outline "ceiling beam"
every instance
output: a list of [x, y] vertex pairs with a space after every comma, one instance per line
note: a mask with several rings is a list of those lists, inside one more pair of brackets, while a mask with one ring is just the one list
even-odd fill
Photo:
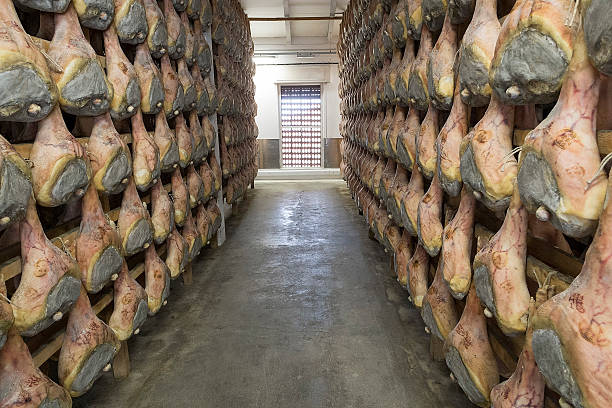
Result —
[[[332, 41], [334, 25], [336, 23], [332, 20], [328, 20], [328, 40], [331, 46]], [[331, 0], [330, 3], [330, 18], [335, 17], [337, 4], [337, 0]]]
[[[291, 44], [292, 44], [291, 21], [289, 20], [285, 20], [284, 19], [285, 23], [286, 43], [290, 45]], [[289, 15], [290, 15], [289, 0], [283, 0], [283, 4], [284, 18], [286, 19], [290, 18]]]
[[337, 20], [341, 20], [343, 16], [333, 16], [311, 17], [291, 17], [285, 16], [287, 17], [250, 17], [248, 21], [308, 21], [318, 21]]

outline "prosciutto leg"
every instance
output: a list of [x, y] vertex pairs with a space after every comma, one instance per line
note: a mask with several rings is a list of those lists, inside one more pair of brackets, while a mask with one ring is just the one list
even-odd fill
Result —
[[[456, 27], [451, 22], [448, 13], [444, 19], [444, 25], [441, 33], [436, 43], [431, 52], [428, 64], [427, 74], [428, 82], [428, 89], [431, 102], [435, 108], [446, 111], [450, 110], [453, 102], [453, 94], [455, 86], [454, 82], [455, 78], [454, 68], [455, 64], [455, 58], [457, 51], [457, 32]], [[445, 2], [445, 0], [440, 0], [440, 2]]]
[[30, 167], [7, 140], [0, 136], [0, 232], [12, 224], [24, 219], [28, 202], [32, 194], [32, 176]]
[[124, 341], [128, 339], [134, 334], [138, 334], [141, 326], [147, 318], [148, 310], [148, 297], [146, 292], [129, 274], [127, 263], [124, 261], [119, 277], [115, 280], [114, 285], [113, 311], [109, 321], [109, 325], [119, 340]]
[[[23, 28], [13, 4], [12, 0], [1, 0], [0, 8], [0, 52], [4, 55], [0, 64], [0, 120], [30, 122], [38, 121], [48, 115], [57, 102], [58, 98], [58, 91], [49, 71], [46, 60], [36, 46], [32, 46], [28, 35]], [[59, 5], [63, 3], [67, 7], [68, 1], [55, 3]]]
[[435, 172], [434, 177], [427, 192], [423, 196], [418, 205], [417, 220], [417, 232], [419, 241], [430, 256], [436, 256], [440, 251], [442, 244], [443, 229], [442, 222], [443, 192], [438, 177], [437, 172]]
[[164, 92], [164, 99], [163, 106], [167, 119], [170, 119], [177, 116], [184, 109], [184, 90], [179, 81], [178, 75], [171, 65], [169, 57], [165, 54], [161, 59], [161, 69]]
[[115, 16], [114, 23], [119, 39], [123, 43], [135, 45], [143, 43], [147, 38], [149, 27], [148, 29], [145, 7], [142, 0], [114, 0], [115, 4]]
[[518, 175], [518, 180], [521, 197], [529, 212], [534, 213], [543, 221], [550, 221], [567, 235], [577, 238], [591, 235], [597, 226], [597, 220], [602, 210], [605, 196], [605, 178], [601, 176], [597, 177], [600, 160], [595, 131], [600, 80], [599, 75], [588, 59], [584, 37], [582, 30], [576, 39], [572, 61], [557, 104], [546, 119], [527, 136], [521, 152]]
[[111, 119], [110, 114], [107, 113], [95, 118], [90, 138], [87, 147], [87, 151], [90, 161], [92, 169], [92, 183], [99, 192], [110, 194], [117, 194], [122, 192], [125, 188], [129, 179], [132, 174], [132, 162], [130, 152], [126, 144], [116, 130]]
[[114, 18], [115, 12], [113, 0], [72, 0], [72, 2], [78, 15], [80, 23], [84, 27], [96, 30], [106, 30], [111, 24]]
[[136, 48], [134, 60], [134, 67], [138, 77], [141, 94], [141, 99], [140, 108], [144, 114], [156, 114], [161, 111], [164, 105], [165, 93], [164, 86], [162, 82], [162, 76], [159, 70], [153, 61], [147, 45], [145, 44], [139, 44]]
[[76, 397], [80, 396], [87, 392], [101, 375], [103, 371], [112, 360], [121, 345], [111, 328], [98, 318], [92, 309], [86, 292], [82, 287], [80, 295], [70, 313], [58, 362], [58, 374], [60, 382], [64, 388], [70, 392], [71, 396]]
[[157, 245], [161, 245], [165, 241], [169, 234], [174, 228], [174, 205], [162, 183], [158, 183], [151, 189], [151, 203], [152, 207], [151, 216], [154, 232], [154, 240]]
[[439, 112], [431, 103], [426, 115], [421, 125], [421, 127], [416, 140], [416, 161], [423, 176], [429, 180], [433, 178], [436, 171], [437, 154], [436, 153], [436, 139], [438, 136], [439, 131], [438, 122]]
[[141, 112], [137, 111], [136, 115], [131, 118], [133, 143], [132, 142], [133, 158], [133, 179], [137, 188], [141, 191], [147, 191], [151, 186], [157, 182], [161, 173], [160, 164], [160, 154], [159, 149], [153, 138], [151, 138], [145, 128]]
[[418, 210], [419, 204], [424, 194], [424, 180], [415, 162], [412, 171], [410, 181], [405, 194], [401, 202], [401, 211], [402, 223], [405, 229], [407, 229], [411, 236], [417, 237], [418, 225], [417, 226], [418, 215]]
[[76, 241], [76, 257], [81, 273], [81, 280], [85, 289], [91, 293], [97, 293], [114, 277], [118, 276], [123, 261], [119, 237], [115, 225], [105, 215], [99, 200], [97, 190], [91, 185], [82, 200], [82, 217], [79, 231]]
[[451, 293], [456, 299], [463, 299], [468, 292], [472, 281], [472, 268], [471, 264], [472, 240], [474, 229], [474, 220], [476, 201], [473, 195], [465, 187], [461, 194], [461, 200], [457, 211], [452, 221], [445, 226], [443, 234], [442, 254], [440, 262], [442, 263], [442, 273], [445, 281], [448, 285]]
[[416, 248], [408, 264], [408, 283], [407, 287], [410, 294], [411, 300], [415, 307], [419, 308], [419, 309], [423, 307], [423, 301], [428, 289], [428, 277], [430, 265], [429, 263], [430, 259], [427, 253], [421, 244], [417, 244]]
[[57, 106], [51, 114], [38, 123], [38, 131], [30, 153], [30, 159], [34, 164], [32, 171], [32, 181], [34, 193], [38, 204], [47, 207], [56, 207], [66, 203], [72, 199], [83, 196], [90, 181], [92, 171], [84, 148], [70, 133], [66, 127], [60, 110]]
[[147, 294], [149, 314], [151, 316], [156, 314], [167, 301], [170, 289], [170, 270], [158, 254], [153, 244], [145, 251], [145, 274], [146, 288], [145, 290]]
[[166, 264], [169, 269], [171, 279], [176, 279], [183, 273], [185, 268], [189, 261], [189, 252], [187, 247], [187, 243], [185, 239], [175, 227], [169, 235], [167, 241], [167, 249]]
[[123, 195], [119, 216], [118, 225], [122, 251], [125, 256], [131, 256], [148, 248], [153, 240], [153, 227], [151, 219], [148, 212], [139, 196], [133, 179], [131, 179]]
[[429, 58], [433, 45], [433, 40], [431, 32], [425, 27], [423, 27], [421, 35], [419, 50], [415, 60], [412, 65], [411, 70], [408, 88], [408, 93], [411, 107], [423, 111], [427, 110], [429, 103], [429, 95], [427, 75], [427, 69]]
[[[427, 290], [422, 304], [421, 315], [424, 322], [433, 335], [443, 342], [448, 338], [450, 333], [457, 324], [459, 317], [457, 312], [454, 298], [451, 295], [447, 285], [444, 281], [439, 262], [433, 282]], [[427, 280], [425, 275], [425, 282]]]
[[160, 171], [165, 173], [174, 171], [174, 169], [178, 167], [179, 157], [179, 150], [175, 135], [174, 135], [167, 122], [164, 112], [160, 112], [156, 115], [155, 130], [153, 138], [160, 152]]
[[490, 392], [499, 381], [499, 374], [496, 360], [488, 338], [486, 320], [473, 284], [466, 299], [466, 305], [460, 320], [449, 335], [445, 347], [445, 357], [447, 365], [453, 373], [463, 391], [465, 392], [471, 402], [481, 407], [490, 407]]
[[176, 225], [180, 227], [184, 225], [187, 213], [189, 210], [189, 194], [180, 172], [180, 169], [177, 168], [172, 175], [171, 180], [172, 191], [174, 207], [174, 217]]
[[185, 239], [187, 245], [185, 249], [188, 254], [188, 258], [189, 262], [193, 261], [199, 254], [202, 247], [204, 243], [200, 234], [196, 226], [195, 220], [193, 218], [190, 210], [188, 210], [182, 232], [182, 234]]
[[55, 383], [47, 377], [35, 366], [27, 346], [15, 328], [11, 329], [4, 347], [0, 348], [0, 387], [0, 406], [10, 408], [27, 407], [45, 407], [72, 408], [72, 400], [67, 390]]
[[21, 281], [11, 300], [15, 319], [14, 326], [22, 336], [34, 336], [48, 327], [55, 321], [59, 321], [70, 308], [78, 298], [81, 284], [77, 262], [69, 255], [50, 242], [46, 237], [36, 211], [35, 201], [31, 199], [28, 206], [25, 219], [21, 222], [20, 231], [22, 266]]
[[143, 0], [143, 4], [145, 8], [146, 18], [148, 27], [148, 32], [145, 44], [147, 45], [152, 56], [159, 59], [168, 51], [168, 32], [165, 18], [163, 13], [155, 0]]

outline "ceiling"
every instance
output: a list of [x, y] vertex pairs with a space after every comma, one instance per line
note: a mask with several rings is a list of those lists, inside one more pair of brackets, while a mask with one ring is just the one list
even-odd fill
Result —
[[[327, 21], [281, 21], [251, 22], [251, 31], [256, 51], [287, 50], [335, 50], [339, 31], [340, 20], [329, 20]], [[334, 15], [340, 15], [347, 7], [349, 0], [240, 0], [243, 8], [249, 17], [317, 17]]]

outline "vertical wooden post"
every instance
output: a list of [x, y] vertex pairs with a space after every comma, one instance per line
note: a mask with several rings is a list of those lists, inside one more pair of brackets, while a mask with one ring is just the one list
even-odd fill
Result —
[[130, 371], [130, 365], [128, 345], [127, 341], [122, 341], [120, 350], [115, 357], [113, 361], [113, 373], [115, 379], [119, 379], [128, 378]]
[[444, 361], [445, 359], [443, 347], [444, 347], [444, 343], [436, 336], [432, 333], [430, 336], [430, 354], [431, 358], [435, 361]]
[[182, 275], [183, 277], [183, 281], [185, 286], [189, 286], [193, 284], [192, 269], [192, 263], [190, 263], [186, 266], [185, 270]]

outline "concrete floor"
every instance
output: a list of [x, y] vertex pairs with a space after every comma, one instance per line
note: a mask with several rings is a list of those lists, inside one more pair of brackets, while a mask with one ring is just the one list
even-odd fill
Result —
[[168, 306], [146, 322], [140, 334], [129, 341], [132, 372], [126, 380], [115, 381], [110, 373], [104, 374], [89, 393], [73, 402], [75, 407], [352, 407], [466, 407], [471, 406], [457, 385], [451, 383], [447, 366], [429, 359], [429, 342], [419, 312], [407, 301], [407, 294], [389, 273], [387, 256], [376, 242], [369, 239], [364, 221], [358, 214], [344, 183], [340, 181], [313, 182], [258, 182], [255, 191], [249, 191], [249, 200], [227, 223], [227, 243], [218, 249], [207, 249], [194, 265], [194, 284], [190, 288], [174, 281]]

